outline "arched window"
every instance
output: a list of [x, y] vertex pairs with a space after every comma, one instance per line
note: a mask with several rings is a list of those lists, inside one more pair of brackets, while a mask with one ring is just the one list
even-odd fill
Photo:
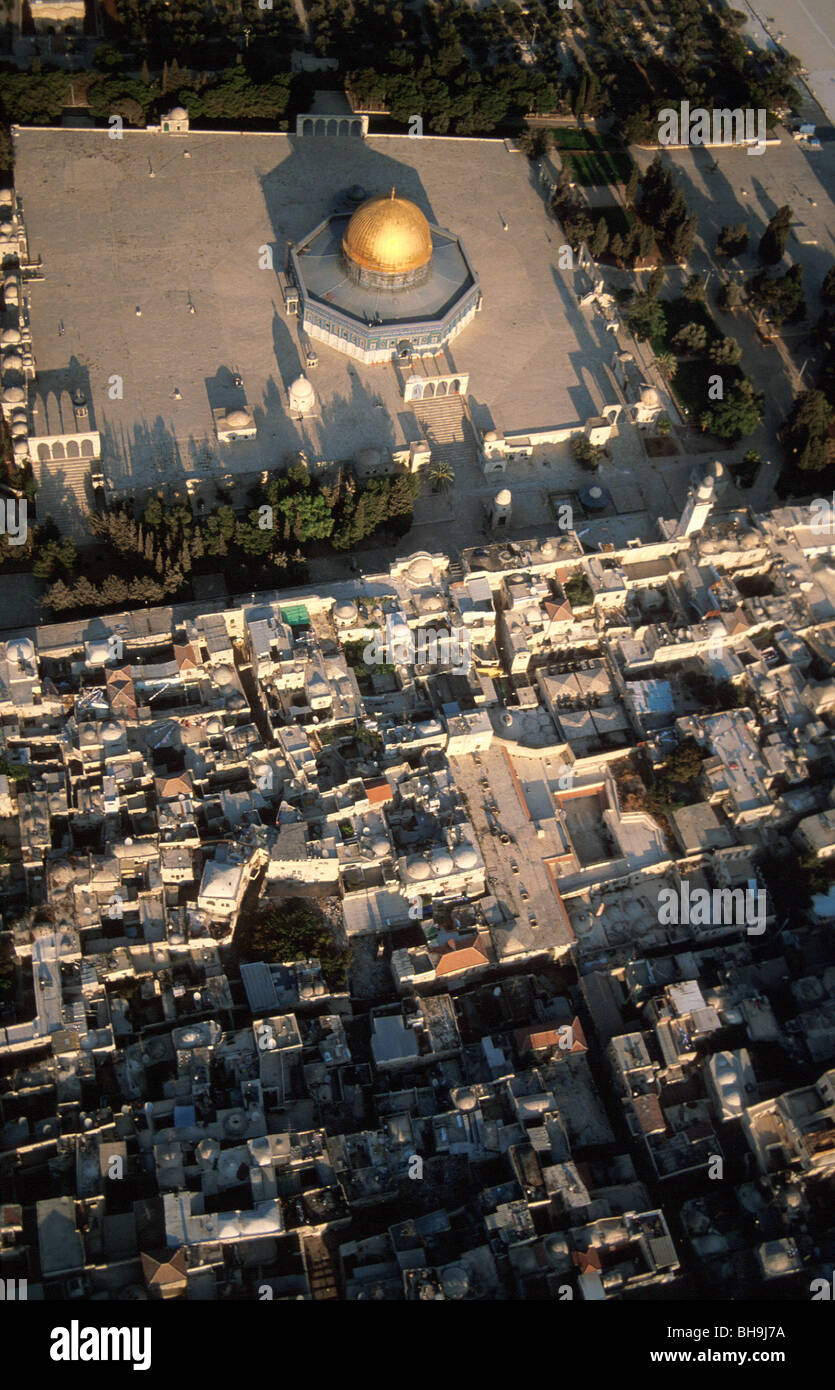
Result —
[[67, 458], [79, 458], [80, 456], [79, 443], [75, 440], [68, 440], [66, 448], [66, 454]]
[[332, 119], [327, 122], [327, 132], [328, 136], [333, 136], [338, 134], [338, 121]]
[[326, 121], [320, 118], [315, 121], [315, 136], [324, 136], [327, 132]]
[[349, 134], [350, 126], [350, 122], [346, 119], [341, 119], [338, 124], [338, 132], [340, 136], [346, 136]]
[[39, 461], [44, 462], [49, 461], [51, 456], [49, 444], [42, 443], [38, 445], [38, 457]]
[[64, 460], [66, 456], [64, 446], [61, 441], [56, 441], [53, 445], [52, 454], [53, 460]]
[[94, 445], [92, 439], [84, 439], [81, 443], [81, 453], [82, 457], [88, 457], [92, 458], [94, 454]]

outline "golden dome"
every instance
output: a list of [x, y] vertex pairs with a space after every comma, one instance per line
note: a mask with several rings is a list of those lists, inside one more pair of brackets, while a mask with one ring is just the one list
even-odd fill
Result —
[[351, 218], [343, 239], [343, 250], [348, 258], [363, 269], [384, 274], [400, 274], [421, 268], [431, 260], [433, 247], [429, 224], [423, 213], [412, 201], [396, 196], [393, 188], [391, 194], [373, 197], [358, 208]]

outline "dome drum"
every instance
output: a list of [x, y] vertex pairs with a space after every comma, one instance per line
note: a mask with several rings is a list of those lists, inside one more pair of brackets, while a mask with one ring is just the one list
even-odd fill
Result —
[[349, 276], [355, 284], [365, 289], [390, 291], [415, 288], [426, 282], [431, 272], [431, 265], [428, 261], [424, 266], [411, 270], [395, 273], [370, 269], [353, 262], [346, 254], [345, 259], [345, 267]]

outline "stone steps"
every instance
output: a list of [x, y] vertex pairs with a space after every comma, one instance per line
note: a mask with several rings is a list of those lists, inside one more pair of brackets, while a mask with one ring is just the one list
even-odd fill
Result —
[[90, 487], [91, 459], [85, 458], [56, 461], [34, 461], [33, 465], [38, 488], [36, 501], [38, 520], [42, 525], [47, 516], [51, 516], [63, 536], [71, 538], [82, 543], [89, 543], [90, 537], [86, 522], [86, 516], [90, 508]]
[[429, 442], [433, 458], [444, 458], [453, 465], [472, 463], [475, 457], [475, 449], [471, 428], [464, 414], [464, 409], [460, 397], [452, 396], [421, 402], [418, 408], [419, 418]]

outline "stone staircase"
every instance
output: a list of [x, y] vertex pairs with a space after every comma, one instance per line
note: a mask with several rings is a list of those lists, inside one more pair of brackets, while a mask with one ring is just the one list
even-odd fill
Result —
[[453, 395], [436, 398], [431, 398], [415, 403], [415, 411], [430, 444], [432, 460], [447, 460], [455, 469], [457, 465], [472, 464], [476, 457], [476, 450], [471, 428], [465, 414], [461, 396]]
[[92, 494], [89, 482], [91, 467], [95, 470], [98, 466], [90, 458], [46, 461], [33, 460], [33, 468], [38, 487], [36, 503], [38, 520], [41, 525], [50, 514], [62, 535], [82, 544], [89, 544], [90, 537], [85, 518], [90, 509]]

